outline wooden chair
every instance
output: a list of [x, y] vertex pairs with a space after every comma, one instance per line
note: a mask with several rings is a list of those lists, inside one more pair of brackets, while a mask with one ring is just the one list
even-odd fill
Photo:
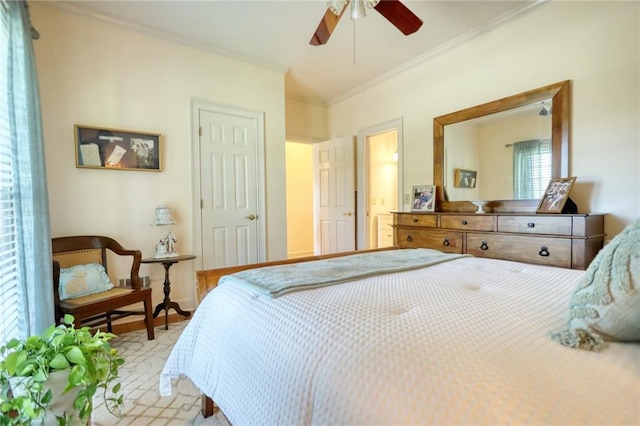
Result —
[[[139, 269], [141, 262], [141, 252], [137, 250], [127, 250], [114, 240], [104, 236], [70, 236], [52, 238], [53, 270], [55, 313], [57, 323], [66, 314], [74, 315], [76, 327], [86, 326], [93, 327], [107, 323], [107, 332], [112, 332], [112, 321], [132, 315], [144, 315], [148, 339], [153, 341], [154, 335], [152, 309], [151, 288], [141, 288]], [[130, 280], [131, 285], [126, 287], [116, 286], [109, 290], [72, 299], [60, 300], [59, 284], [60, 280], [60, 269], [78, 265], [100, 263], [107, 272], [107, 255], [108, 251], [120, 256], [128, 256], [132, 257]], [[144, 303], [144, 310], [127, 310], [121, 309], [140, 302]]]

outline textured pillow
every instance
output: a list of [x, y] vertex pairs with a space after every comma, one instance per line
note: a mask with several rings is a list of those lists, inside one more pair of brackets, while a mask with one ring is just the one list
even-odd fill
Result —
[[103, 266], [97, 263], [77, 265], [67, 268], [60, 269], [59, 293], [60, 299], [63, 300], [81, 297], [87, 295], [106, 291], [114, 287], [109, 280], [109, 278]]
[[563, 345], [575, 348], [598, 351], [606, 347], [605, 341], [617, 341], [624, 342], [640, 340], [640, 219], [628, 226], [601, 250], [585, 272], [570, 300], [570, 318], [568, 330], [550, 334], [551, 338]]

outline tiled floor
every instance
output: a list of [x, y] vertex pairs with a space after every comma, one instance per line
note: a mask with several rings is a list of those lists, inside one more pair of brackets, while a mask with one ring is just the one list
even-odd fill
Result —
[[165, 361], [178, 337], [186, 325], [187, 321], [170, 324], [168, 331], [161, 327], [155, 328], [155, 340], [148, 342], [145, 330], [123, 334], [112, 341], [112, 346], [118, 349], [120, 355], [125, 359], [125, 364], [120, 369], [120, 377], [122, 381], [122, 388], [125, 398], [125, 415], [122, 419], [112, 416], [105, 407], [101, 396], [96, 395], [94, 402], [94, 410], [91, 424], [100, 426], [123, 425], [143, 426], [148, 425], [207, 425], [230, 426], [220, 411], [215, 416], [205, 419], [200, 413], [200, 393], [188, 379], [182, 378], [173, 383], [173, 395], [169, 397], [160, 397], [158, 390], [158, 379]]

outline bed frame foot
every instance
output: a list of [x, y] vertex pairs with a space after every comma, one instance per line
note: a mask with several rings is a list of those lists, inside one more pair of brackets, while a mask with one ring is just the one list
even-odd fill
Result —
[[213, 400], [207, 396], [203, 394], [202, 393], [201, 402], [201, 412], [204, 418], [207, 418], [212, 416], [220, 409], [215, 404]]

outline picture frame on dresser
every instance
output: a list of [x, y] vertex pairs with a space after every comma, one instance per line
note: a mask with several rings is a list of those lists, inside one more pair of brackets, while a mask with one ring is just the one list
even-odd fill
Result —
[[127, 130], [81, 125], [75, 124], [74, 129], [76, 161], [76, 168], [110, 169], [114, 170], [161, 171], [161, 165], [162, 133], [142, 132]]
[[563, 209], [569, 198], [569, 194], [576, 180], [576, 177], [569, 177], [567, 178], [561, 178], [551, 179], [537, 207], [536, 213], [562, 213]]
[[435, 211], [435, 185], [421, 185], [419, 186], [413, 186], [412, 190], [413, 196], [413, 200], [412, 204], [411, 211], [416, 211], [431, 212]]

